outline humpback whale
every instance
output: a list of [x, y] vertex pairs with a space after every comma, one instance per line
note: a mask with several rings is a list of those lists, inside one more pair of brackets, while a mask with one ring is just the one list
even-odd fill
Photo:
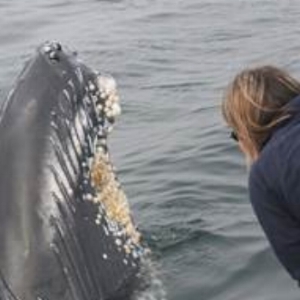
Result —
[[18, 78], [12, 91], [3, 103], [0, 114], [0, 300], [123, 300], [132, 299], [135, 290], [143, 285], [141, 273], [143, 258], [147, 256], [148, 251], [141, 241], [141, 236], [133, 222], [127, 200], [116, 175], [107, 146], [107, 138], [117, 117], [121, 112], [116, 84], [112, 77], [102, 75], [92, 70], [77, 58], [77, 54], [67, 50], [56, 42], [46, 42], [37, 49], [36, 53], [28, 62]]

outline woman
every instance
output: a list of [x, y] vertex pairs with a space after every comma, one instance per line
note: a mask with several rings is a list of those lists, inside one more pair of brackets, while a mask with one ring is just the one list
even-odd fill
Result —
[[223, 114], [226, 121], [233, 130], [231, 136], [236, 140], [251, 166], [249, 181], [250, 199], [255, 212], [278, 258], [293, 278], [300, 283], [300, 82], [295, 79], [285, 72], [277, 68], [268, 66], [246, 70], [238, 74], [228, 89], [222, 108]]

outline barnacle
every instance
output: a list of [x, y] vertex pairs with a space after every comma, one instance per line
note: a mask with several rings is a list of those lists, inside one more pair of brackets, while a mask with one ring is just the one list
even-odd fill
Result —
[[140, 240], [140, 233], [136, 229], [132, 221], [130, 210], [127, 199], [125, 194], [120, 187], [119, 183], [116, 178], [111, 164], [107, 156], [101, 152], [98, 152], [95, 156], [93, 164], [91, 170], [91, 178], [97, 192], [97, 195], [94, 201], [98, 202], [103, 204], [108, 218], [121, 224], [125, 229], [126, 234], [130, 237], [135, 244], [139, 244]]

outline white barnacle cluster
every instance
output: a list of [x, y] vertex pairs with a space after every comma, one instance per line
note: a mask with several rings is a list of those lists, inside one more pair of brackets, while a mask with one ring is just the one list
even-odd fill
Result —
[[117, 92], [117, 88], [116, 83], [113, 77], [109, 76], [98, 75], [96, 82], [99, 90], [101, 99], [103, 99], [104, 106], [103, 109], [104, 113], [108, 120], [112, 123], [116, 120], [114, 119], [121, 114], [121, 108], [119, 102], [119, 96]]
[[[107, 121], [105, 126], [102, 129], [105, 134], [105, 136], [112, 131], [117, 115], [118, 117], [121, 113], [121, 109], [119, 101], [119, 95], [118, 95], [116, 82], [112, 76], [108, 75], [102, 75], [95, 73], [95, 78], [87, 83], [87, 89], [89, 97], [88, 103], [91, 100], [92, 103], [87, 104], [94, 106], [95, 111], [99, 119]], [[106, 141], [102, 141], [101, 139], [97, 139], [97, 143], [103, 142], [106, 143]]]
[[99, 203], [99, 217], [97, 217], [96, 223], [100, 224], [100, 218], [104, 207], [107, 217], [108, 228], [116, 237], [125, 235], [130, 236], [134, 243], [138, 244], [139, 242], [140, 236], [132, 221], [129, 207], [127, 199], [116, 177], [108, 155], [106, 155], [102, 152], [97, 152], [91, 170], [91, 179], [96, 190], [97, 195], [94, 201]]

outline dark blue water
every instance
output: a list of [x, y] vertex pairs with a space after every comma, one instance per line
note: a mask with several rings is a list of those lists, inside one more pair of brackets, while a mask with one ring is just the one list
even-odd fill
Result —
[[228, 136], [228, 132], [221, 118], [220, 105], [225, 87], [236, 72], [245, 67], [269, 63], [284, 67], [300, 78], [300, 5], [298, 0], [273, 1], [269, 0], [108, 0], [97, 1], [93, 0], [0, 0], [0, 98], [4, 98], [24, 64], [37, 45], [46, 40], [58, 40], [79, 52], [82, 59], [100, 71], [111, 73], [118, 81], [123, 107], [123, 114], [110, 140], [110, 147], [119, 176], [130, 201], [136, 221], [143, 232], [161, 267], [161, 275], [170, 300], [266, 300], [299, 299], [298, 289], [275, 259], [253, 215], [247, 196], [247, 171], [242, 157]]

